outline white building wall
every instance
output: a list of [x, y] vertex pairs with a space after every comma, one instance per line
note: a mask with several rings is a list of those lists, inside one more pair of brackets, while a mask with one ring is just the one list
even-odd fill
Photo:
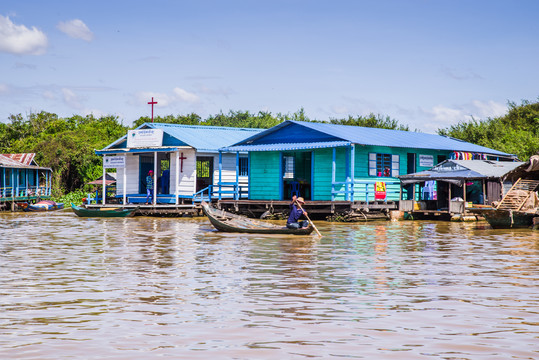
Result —
[[[196, 152], [195, 149], [190, 148], [188, 149], [182, 149], [178, 152], [171, 152], [170, 171], [170, 194], [175, 195], [177, 190], [179, 196], [192, 196], [196, 190], [196, 156], [213, 157], [214, 161], [213, 183], [216, 191], [219, 180], [219, 154], [211, 153]], [[126, 181], [127, 185], [127, 194], [139, 194], [139, 154], [126, 154], [126, 169], [117, 169], [117, 195], [123, 195], [124, 171], [127, 171]], [[236, 181], [236, 153], [223, 153], [222, 158], [222, 168], [221, 181], [231, 183]], [[248, 189], [248, 176], [239, 176], [239, 183], [246, 195]], [[181, 168], [180, 157], [182, 153], [185, 158], [183, 161], [183, 171], [178, 171], [179, 175], [179, 181], [175, 181], [177, 172], [177, 168]], [[232, 190], [230, 188], [225, 190]]]
[[[226, 183], [236, 183], [236, 153], [222, 153], [222, 165], [221, 182]], [[219, 156], [218, 154], [214, 156], [214, 185], [217, 185], [219, 183]], [[246, 195], [248, 191], [248, 176], [240, 176], [238, 180], [239, 180], [239, 184], [242, 188], [242, 190]], [[226, 188], [227, 189], [223, 188], [223, 190], [232, 190], [231, 186]], [[225, 197], [230, 197], [233, 195], [222, 195]], [[215, 190], [219, 190], [217, 186]], [[206, 156], [211, 156], [209, 155], [203, 155]]]
[[[195, 193], [196, 185], [196, 154], [195, 150], [191, 148], [192, 149], [183, 149], [178, 152], [174, 152], [174, 161], [169, 162], [171, 167], [170, 169], [171, 183], [170, 194], [176, 194], [176, 190], [178, 190], [178, 195], [183, 196], [191, 196]], [[183, 162], [183, 173], [181, 170], [181, 162], [179, 158], [183, 152], [184, 161]], [[176, 169], [180, 168], [179, 175], [179, 181], [174, 181], [177, 173]]]
[[135, 155], [131, 154], [126, 154], [126, 168], [121, 168], [117, 169], [117, 195], [123, 195], [124, 185], [124, 172], [127, 171], [126, 184], [127, 185], [126, 190], [126, 194], [135, 194], [139, 192], [139, 157]]

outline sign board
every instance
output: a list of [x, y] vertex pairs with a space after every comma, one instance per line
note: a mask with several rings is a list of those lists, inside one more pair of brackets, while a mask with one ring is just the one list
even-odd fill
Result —
[[384, 182], [375, 182], [375, 200], [385, 200], [387, 195], [386, 188], [386, 183]]
[[106, 168], [125, 168], [125, 156], [105, 156], [103, 162], [103, 167]]
[[422, 167], [433, 167], [434, 165], [434, 156], [432, 155], [421, 155], [420, 153], [419, 158], [419, 166]]
[[137, 130], [128, 130], [127, 141], [127, 147], [130, 148], [151, 147], [155, 147], [162, 146], [163, 140], [163, 130], [159, 129], [139, 129]]

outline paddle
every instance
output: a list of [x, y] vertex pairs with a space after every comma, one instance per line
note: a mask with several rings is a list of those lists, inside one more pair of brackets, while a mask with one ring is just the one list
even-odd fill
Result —
[[301, 210], [303, 211], [308, 221], [312, 224], [314, 229], [321, 238], [322, 236], [322, 235], [316, 227], [314, 223], [311, 220], [307, 214], [303, 209], [298, 201], [296, 201], [296, 203], [300, 209]]

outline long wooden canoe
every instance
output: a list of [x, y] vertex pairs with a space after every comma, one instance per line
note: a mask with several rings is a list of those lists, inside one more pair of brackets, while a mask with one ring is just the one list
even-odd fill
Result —
[[290, 229], [285, 226], [281, 226], [260, 220], [253, 219], [238, 215], [214, 208], [204, 201], [202, 203], [202, 208], [205, 214], [209, 219], [212, 224], [217, 230], [225, 232], [250, 233], [263, 234], [282, 234], [309, 235], [314, 229], [311, 223], [307, 228], [296, 229]]
[[94, 209], [90, 209], [83, 207], [77, 206], [72, 203], [71, 206], [74, 213], [80, 217], [129, 217], [134, 215], [138, 207], [133, 209], [114, 208], [100, 209], [98, 208]]

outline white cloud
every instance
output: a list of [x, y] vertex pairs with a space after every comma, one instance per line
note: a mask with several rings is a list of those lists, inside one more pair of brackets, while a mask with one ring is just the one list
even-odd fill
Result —
[[150, 92], [139, 92], [135, 94], [136, 102], [137, 104], [143, 103], [145, 104], [151, 101], [152, 96], [157, 103], [155, 106], [166, 107], [172, 105], [176, 103], [196, 103], [200, 101], [200, 97], [183, 89], [177, 87], [173, 89], [171, 94]]
[[7, 17], [0, 15], [0, 51], [20, 55], [39, 55], [44, 54], [48, 45], [48, 41], [46, 35], [35, 27], [29, 29], [23, 25], [16, 25]]
[[70, 89], [66, 88], [62, 88], [61, 91], [62, 91], [63, 99], [64, 103], [69, 106], [76, 109], [81, 109], [82, 107], [79, 97]]
[[433, 132], [438, 129], [442, 128], [446, 128], [452, 125], [456, 125], [460, 122], [466, 122], [471, 121], [472, 117], [477, 120], [484, 120], [505, 115], [507, 112], [507, 107], [503, 104], [491, 100], [489, 101], [472, 100], [471, 102], [451, 107], [440, 105], [435, 106], [430, 109], [420, 111], [419, 117], [424, 119], [423, 124], [424, 128], [420, 130], [427, 132]]
[[42, 93], [43, 98], [50, 100], [52, 100], [56, 99], [55, 93], [49, 90], [47, 90]]
[[72, 20], [58, 23], [57, 28], [64, 33], [69, 36], [76, 39], [81, 39], [89, 42], [93, 40], [94, 35], [87, 26], [84, 22], [79, 19], [74, 19]]
[[192, 93], [190, 93], [183, 89], [177, 87], [173, 89], [173, 92], [176, 97], [179, 101], [190, 103], [195, 103], [199, 101], [200, 100], [198, 96]]

